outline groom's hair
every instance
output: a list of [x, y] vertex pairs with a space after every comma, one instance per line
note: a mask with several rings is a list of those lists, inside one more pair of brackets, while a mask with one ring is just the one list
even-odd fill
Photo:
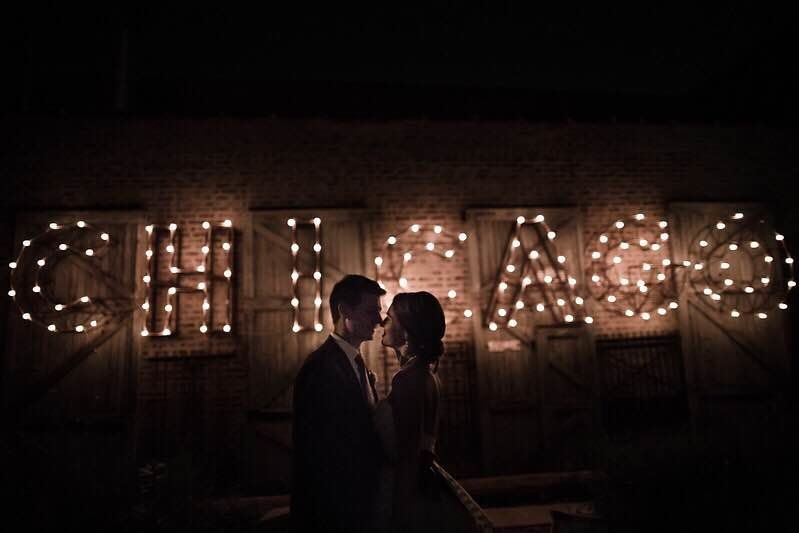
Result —
[[342, 302], [352, 307], [357, 306], [361, 301], [362, 296], [366, 294], [370, 295], [381, 296], [387, 293], [375, 280], [356, 274], [351, 274], [346, 276], [336, 283], [331, 292], [329, 300], [329, 306], [334, 325], [338, 320], [340, 315], [338, 307]]

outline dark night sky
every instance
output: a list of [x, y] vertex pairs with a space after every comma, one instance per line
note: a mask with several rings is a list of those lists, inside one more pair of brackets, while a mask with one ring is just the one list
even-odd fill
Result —
[[465, 7], [450, 2], [436, 7], [374, 7], [356, 12], [312, 6], [254, 11], [229, 7], [183, 9], [174, 7], [113, 12], [47, 12], [20, 17], [12, 32], [11, 95], [3, 100], [12, 111], [70, 114], [114, 112], [122, 29], [128, 28], [127, 112], [147, 114], [240, 114], [294, 116], [526, 117], [536, 119], [739, 121], [791, 123], [798, 117], [794, 98], [797, 89], [791, 18], [784, 11], [761, 12], [729, 8], [622, 8], [542, 10], [516, 7], [527, 3], [490, 3], [490, 7]]

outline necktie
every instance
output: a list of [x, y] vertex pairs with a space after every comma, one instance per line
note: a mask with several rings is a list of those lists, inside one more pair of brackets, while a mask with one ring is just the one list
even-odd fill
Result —
[[359, 376], [359, 380], [361, 385], [362, 394], [364, 399], [368, 404], [372, 404], [372, 398], [371, 394], [369, 390], [370, 386], [367, 375], [364, 361], [360, 353], [355, 356], [354, 360], [358, 369]]

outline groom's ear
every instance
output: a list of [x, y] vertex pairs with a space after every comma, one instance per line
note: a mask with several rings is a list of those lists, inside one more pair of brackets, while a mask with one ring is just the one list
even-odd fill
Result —
[[352, 309], [348, 304], [344, 303], [339, 303], [337, 307], [338, 308], [339, 316], [343, 318], [350, 318], [352, 314]]

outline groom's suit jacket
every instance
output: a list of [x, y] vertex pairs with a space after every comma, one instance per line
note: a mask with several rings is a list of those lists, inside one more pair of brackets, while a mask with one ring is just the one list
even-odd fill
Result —
[[293, 403], [293, 485], [291, 499], [291, 531], [344, 532], [368, 531], [371, 520], [381, 458], [379, 439], [374, 428], [371, 408], [364, 399], [360, 384], [349, 360], [333, 338], [329, 337], [319, 348], [308, 356], [295, 380]]

